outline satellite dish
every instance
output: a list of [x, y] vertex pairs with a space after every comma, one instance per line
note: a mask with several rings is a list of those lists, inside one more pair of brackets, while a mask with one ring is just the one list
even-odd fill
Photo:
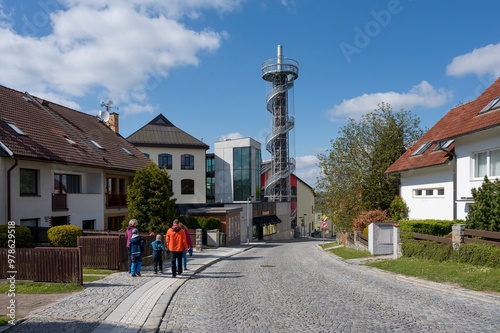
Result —
[[109, 112], [107, 111], [99, 111], [99, 116], [102, 121], [107, 122], [109, 120], [110, 116]]

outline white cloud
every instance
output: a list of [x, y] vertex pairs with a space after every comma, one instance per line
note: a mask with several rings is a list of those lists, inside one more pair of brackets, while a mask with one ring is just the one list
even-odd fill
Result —
[[403, 93], [389, 92], [366, 94], [347, 100], [342, 101], [342, 103], [333, 107], [327, 113], [332, 121], [349, 116], [347, 117], [356, 118], [362, 115], [370, 112], [376, 109], [378, 105], [382, 102], [390, 104], [394, 111], [402, 109], [410, 110], [415, 107], [423, 107], [432, 108], [437, 107], [451, 100], [453, 96], [451, 92], [445, 89], [436, 89], [426, 81], [422, 81], [420, 84], [416, 85], [408, 92]]
[[500, 75], [500, 43], [494, 45], [490, 44], [481, 48], [475, 49], [469, 53], [455, 57], [446, 69], [446, 74], [452, 76], [462, 76], [470, 73], [480, 75], [490, 74], [496, 78]]
[[295, 175], [298, 177], [308, 185], [314, 188], [316, 185], [316, 180], [320, 173], [320, 170], [318, 166], [319, 161], [317, 157], [313, 155], [309, 155], [307, 156], [295, 157], [296, 162], [296, 166]]
[[[227, 33], [208, 30], [194, 30], [177, 20], [183, 17], [198, 17], [197, 11], [209, 9], [225, 12], [237, 9], [243, 0], [171, 0], [167, 1], [153, 0], [106, 1], [100, 0], [66, 0], [59, 3], [64, 7], [47, 6], [39, 12], [45, 14], [46, 26], [34, 25], [27, 31], [15, 32], [0, 6], [0, 55], [1, 83], [18, 90], [36, 91], [40, 94], [59, 96], [61, 100], [69, 100], [89, 94], [103, 96], [123, 105], [130, 104], [125, 110], [133, 112], [145, 111], [150, 112], [153, 107], [147, 105], [148, 92], [154, 89], [167, 77], [170, 70], [180, 66], [197, 66], [200, 62], [199, 53], [217, 51]], [[44, 36], [37, 36], [38, 32], [50, 27], [50, 32]]]
[[245, 136], [244, 137], [241, 133], [237, 133], [237, 132], [235, 133], [230, 133], [221, 135], [217, 141], [222, 141], [236, 139], [244, 138]]

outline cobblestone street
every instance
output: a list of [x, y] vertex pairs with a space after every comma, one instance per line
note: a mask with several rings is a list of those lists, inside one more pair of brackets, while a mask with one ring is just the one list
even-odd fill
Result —
[[212, 265], [186, 282], [175, 295], [168, 308], [160, 329], [162, 333], [197, 332], [353, 332], [497, 332], [500, 325], [500, 304], [497, 297], [491, 300], [484, 294], [464, 291], [458, 293], [456, 288], [435, 284], [423, 285], [369, 268], [348, 264], [319, 249], [311, 242], [262, 244]]

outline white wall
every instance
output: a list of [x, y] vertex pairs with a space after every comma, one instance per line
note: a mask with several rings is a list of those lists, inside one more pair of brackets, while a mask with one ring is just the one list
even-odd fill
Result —
[[[150, 158], [154, 163], [158, 164], [158, 154], [172, 154], [172, 170], [167, 170], [173, 183], [173, 196], [176, 200], [176, 204], [195, 203], [206, 203], [206, 153], [205, 149], [172, 148], [156, 147], [136, 147], [144, 153], [149, 154]], [[195, 191], [193, 195], [181, 194], [181, 179], [190, 179], [194, 180]], [[181, 170], [181, 155], [190, 154], [194, 156], [194, 170]]]
[[[103, 229], [104, 223], [104, 179], [103, 170], [71, 166], [20, 160], [18, 166], [11, 172], [11, 194], [12, 220], [19, 224], [21, 219], [26, 219], [39, 218], [39, 227], [49, 227], [48, 217], [70, 216], [72, 224], [82, 228], [82, 220], [95, 220], [95, 229]], [[77, 174], [81, 176], [81, 189], [83, 193], [67, 195], [67, 204], [68, 210], [60, 211], [52, 211], [52, 197], [54, 182], [54, 173], [60, 173]], [[39, 195], [35, 196], [20, 196], [20, 184], [19, 177], [21, 168], [34, 169], [39, 171]], [[96, 178], [102, 186], [99, 189], [95, 184]], [[87, 181], [87, 175], [90, 175], [91, 180]]]
[[[455, 151], [457, 158], [457, 173], [460, 177], [457, 177], [457, 219], [464, 219], [469, 211], [471, 200], [464, 199], [472, 197], [471, 189], [480, 187], [483, 182], [483, 177], [478, 178], [474, 178], [474, 153], [482, 151], [500, 149], [500, 127], [498, 127], [459, 138], [456, 140]], [[490, 181], [496, 178], [489, 177]]]
[[[432, 167], [421, 169], [413, 170], [401, 173], [401, 196], [405, 201], [409, 208], [409, 219], [440, 219], [449, 220], [453, 219], [453, 162], [446, 165]], [[413, 194], [415, 189], [433, 189], [435, 188], [444, 188], [445, 193], [444, 196], [440, 196], [426, 197], [428, 196], [417, 197]]]

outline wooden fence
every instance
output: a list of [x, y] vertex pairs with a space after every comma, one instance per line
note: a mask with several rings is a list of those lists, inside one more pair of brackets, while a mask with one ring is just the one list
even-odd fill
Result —
[[[470, 229], [464, 229], [464, 232], [462, 242], [465, 243], [479, 243], [492, 245], [500, 247], [500, 232], [494, 232], [478, 230]], [[414, 239], [421, 240], [429, 240], [441, 243], [449, 244], [453, 244], [452, 238], [447, 237], [443, 237], [430, 235], [417, 233], [411, 233], [411, 235]]]
[[0, 278], [5, 279], [14, 274], [16, 280], [31, 280], [37, 282], [77, 283], [83, 285], [83, 275], [80, 248], [74, 248], [38, 247], [36, 248], [17, 248], [15, 251], [15, 262], [13, 267], [8, 266], [8, 249], [4, 248], [0, 248]]
[[[126, 240], [125, 235], [123, 233], [107, 237], [107, 234], [91, 236], [83, 236], [78, 238], [78, 246], [82, 248], [82, 257], [83, 267], [89, 268], [104, 269], [119, 270], [119, 271], [128, 269], [128, 252], [126, 246]], [[152, 255], [152, 248], [146, 245], [144, 249], [144, 258]], [[146, 242], [146, 244], [150, 244], [155, 238], [155, 236], [148, 236], [142, 235]]]

